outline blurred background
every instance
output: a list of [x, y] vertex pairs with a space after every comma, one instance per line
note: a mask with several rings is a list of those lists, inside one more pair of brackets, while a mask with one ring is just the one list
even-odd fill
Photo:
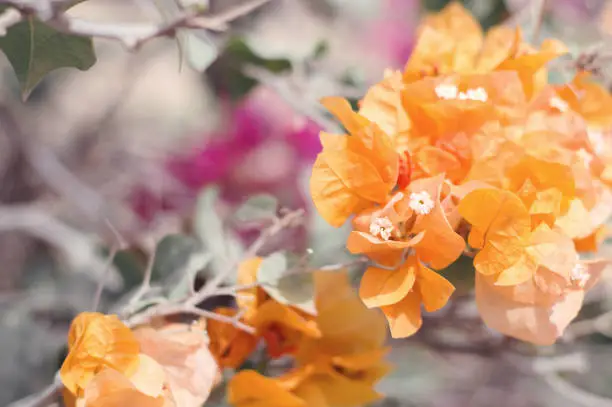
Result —
[[[320, 148], [317, 132], [330, 121], [316, 103], [324, 95], [342, 95], [356, 102], [368, 87], [381, 79], [386, 68], [401, 69], [411, 53], [417, 21], [424, 12], [441, 9], [447, 2], [439, 0], [277, 0], [239, 20], [224, 35], [184, 35], [181, 48], [171, 39], [155, 39], [133, 54], [111, 41], [95, 40], [98, 63], [86, 72], [65, 68], [48, 75], [23, 104], [15, 76], [4, 56], [0, 57], [0, 332], [0, 406], [38, 390], [48, 384], [62, 361], [68, 325], [77, 312], [88, 309], [101, 279], [105, 285], [101, 307], [105, 312], [140, 281], [145, 255], [166, 235], [186, 232], [203, 188], [215, 187], [219, 197], [216, 208], [222, 218], [253, 194], [272, 194], [285, 208], [306, 208], [308, 224], [281, 238], [283, 246], [299, 253], [312, 248], [312, 261], [319, 265], [342, 262], [346, 230], [329, 228], [312, 210], [306, 186], [312, 164]], [[458, 407], [463, 406], [612, 406], [612, 342], [603, 327], [596, 332], [549, 349], [523, 348], [503, 355], [489, 344], [451, 332], [442, 344], [431, 340], [426, 332], [408, 340], [394, 341], [392, 357], [398, 369], [379, 386], [387, 396], [380, 406]], [[566, 42], [575, 54], [604, 43], [612, 33], [612, 2], [603, 0], [550, 0], [545, 11], [541, 36], [554, 36]], [[90, 0], [69, 11], [93, 19], [119, 21], [159, 20], [164, 14], [145, 0]], [[535, 0], [465, 0], [465, 4], [486, 28], [502, 22], [530, 27]], [[606, 281], [585, 310], [585, 319], [609, 310]], [[110, 241], [123, 242], [111, 275], [103, 273]], [[253, 238], [253, 230], [231, 228], [232, 239], [247, 242]], [[232, 6], [241, 0], [209, 0], [212, 13]], [[551, 73], [558, 81], [570, 79], [559, 72]], [[429, 327], [442, 331], [433, 321]]]

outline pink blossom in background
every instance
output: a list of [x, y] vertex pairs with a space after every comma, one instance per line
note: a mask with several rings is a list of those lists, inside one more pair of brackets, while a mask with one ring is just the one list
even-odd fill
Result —
[[172, 157], [164, 164], [178, 185], [158, 194], [143, 186], [137, 188], [132, 195], [132, 207], [143, 221], [150, 222], [161, 212], [178, 210], [190, 207], [198, 193], [203, 187], [214, 184], [220, 187], [222, 197], [230, 203], [240, 203], [254, 193], [269, 193], [275, 195], [283, 205], [292, 208], [305, 207], [305, 198], [300, 190], [298, 178], [302, 170], [313, 162], [321, 147], [318, 136], [320, 128], [310, 120], [297, 114], [274, 92], [262, 86], [253, 91], [239, 105], [229, 109], [221, 131], [202, 135], [203, 144], [179, 156]]
[[415, 30], [417, 24], [420, 11], [420, 1], [416, 0], [381, 0], [381, 12], [366, 28], [364, 36], [369, 45], [365, 49], [373, 50], [379, 55], [375, 56], [384, 62], [384, 68], [402, 69], [405, 64], [414, 46]]

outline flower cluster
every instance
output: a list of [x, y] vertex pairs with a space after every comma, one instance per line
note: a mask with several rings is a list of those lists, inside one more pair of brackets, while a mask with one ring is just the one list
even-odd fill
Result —
[[484, 34], [477, 21], [458, 3], [452, 3], [439, 13], [426, 17], [419, 28], [417, 44], [403, 71], [387, 71], [383, 81], [373, 86], [360, 102], [356, 113], [345, 99], [330, 97], [321, 102], [344, 125], [347, 135], [320, 133], [323, 148], [314, 165], [310, 185], [313, 202], [324, 220], [337, 227], [352, 219], [353, 228], [346, 245], [350, 252], [367, 256], [373, 261], [361, 280], [360, 295], [367, 308], [382, 308], [394, 337], [412, 336], [422, 325], [422, 306], [428, 313], [444, 307], [455, 289], [439, 272], [463, 255], [474, 256], [476, 303], [485, 323], [504, 334], [537, 344], [553, 344], [581, 309], [585, 293], [595, 284], [608, 262], [601, 260], [583, 260], [580, 254], [596, 251], [605, 234], [604, 224], [612, 211], [612, 136], [612, 95], [580, 71], [570, 83], [557, 85], [548, 83], [547, 63], [567, 53], [565, 46], [556, 40], [545, 40], [538, 49], [524, 41], [520, 30], [504, 26], [494, 27]]
[[[259, 405], [303, 407], [315, 405], [331, 405], [358, 406], [372, 402], [380, 397], [373, 385], [389, 371], [389, 366], [383, 359], [387, 351], [384, 345], [387, 336], [384, 319], [380, 313], [366, 308], [352, 289], [346, 272], [314, 272], [314, 282], [316, 295], [314, 310], [310, 313], [274, 300], [260, 287], [243, 290], [237, 298], [239, 310], [222, 308], [216, 310], [219, 314], [232, 315], [239, 311], [243, 322], [256, 328], [253, 334], [242, 331], [231, 325], [212, 320], [207, 321], [211, 349], [221, 367], [238, 368], [253, 352], [261, 339], [266, 343], [267, 359], [272, 363], [282, 357], [293, 357], [295, 367], [278, 377], [268, 377], [253, 370], [242, 370], [233, 377], [228, 386], [228, 402], [238, 407]], [[262, 259], [255, 258], [242, 263], [239, 272], [239, 283], [247, 285], [255, 281], [255, 275]]]
[[162, 327], [146, 326], [131, 330], [116, 316], [90, 312], [78, 314], [72, 323], [68, 338], [69, 352], [60, 370], [60, 376], [64, 389], [64, 401], [67, 406], [87, 406], [106, 407], [131, 404], [135, 406], [152, 407], [173, 406], [194, 407], [202, 405], [207, 398], [214, 384], [219, 381], [219, 370], [208, 349], [205, 333], [203, 329], [184, 324], [167, 324]]

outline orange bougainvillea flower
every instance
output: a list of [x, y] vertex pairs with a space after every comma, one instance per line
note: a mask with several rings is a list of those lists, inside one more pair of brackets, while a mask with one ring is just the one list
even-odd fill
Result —
[[381, 210], [366, 211], [355, 218], [354, 225], [358, 229], [350, 233], [346, 246], [350, 252], [364, 254], [383, 265], [390, 267], [397, 265], [406, 249], [413, 248], [421, 259], [436, 269], [445, 268], [460, 256], [465, 246], [463, 239], [454, 231], [448, 220], [440, 201], [444, 177], [440, 176], [422, 179], [412, 182], [407, 191], [397, 193]]
[[424, 79], [405, 85], [402, 91], [402, 103], [411, 121], [413, 133], [429, 137], [432, 143], [442, 138], [447, 138], [460, 132], [471, 134], [480, 129], [485, 122], [497, 118], [517, 116], [516, 109], [523, 109], [524, 97], [521, 84], [516, 74], [512, 72], [500, 72], [486, 75], [450, 75]]
[[150, 407], [162, 407], [183, 406], [175, 403], [173, 398], [166, 389], [166, 377], [163, 368], [151, 358], [145, 355], [140, 355], [137, 370], [127, 377], [118, 371], [105, 366], [90, 382], [76, 401], [76, 407], [112, 407], [123, 405]]
[[200, 407], [208, 398], [213, 385], [219, 380], [220, 371], [208, 347], [208, 342], [205, 330], [185, 324], [169, 324], [160, 329], [145, 327], [137, 329], [134, 333], [140, 345], [142, 353], [149, 356], [161, 365], [166, 375], [169, 390], [176, 405], [182, 407]]
[[479, 189], [468, 194], [460, 203], [459, 210], [462, 215], [472, 226], [468, 240], [472, 248], [480, 249], [474, 260], [474, 265], [477, 271], [486, 276], [498, 286], [510, 286], [519, 284], [532, 279], [538, 267], [543, 266], [555, 272], [568, 274], [576, 256], [572, 240], [559, 229], [552, 229], [545, 223], [540, 224], [532, 231], [532, 224], [529, 213], [520, 198], [511, 192], [497, 189]]
[[[257, 337], [229, 323], [210, 318], [206, 320], [207, 331], [210, 341], [209, 347], [219, 366], [229, 368], [236, 368], [240, 366], [256, 348], [258, 341]], [[215, 312], [226, 317], [234, 317], [238, 311], [232, 308], [219, 307], [215, 309]]]
[[236, 368], [241, 365], [256, 347], [260, 339], [266, 340], [268, 355], [274, 359], [287, 354], [293, 354], [297, 348], [297, 344], [303, 335], [316, 337], [320, 334], [312, 316], [294, 307], [280, 303], [273, 299], [260, 287], [255, 285], [257, 272], [262, 260], [261, 258], [246, 259], [239, 267], [238, 283], [243, 286], [252, 287], [241, 290], [237, 300], [239, 310], [228, 308], [218, 308], [214, 311], [224, 316], [233, 317], [239, 312], [242, 316], [240, 320], [245, 324], [254, 328], [255, 333], [249, 333], [228, 323], [211, 319], [207, 320], [207, 329], [210, 340], [210, 349], [220, 366]]
[[539, 268], [532, 278], [519, 285], [511, 287], [499, 287], [488, 277], [478, 273], [476, 277], [476, 299], [479, 311], [483, 319], [488, 326], [510, 336], [539, 345], [551, 345], [561, 336], [569, 324], [577, 315], [582, 305], [585, 293], [596, 284], [609, 261], [588, 261], [584, 262], [574, 261], [570, 274], [559, 273], [543, 267]]
[[408, 83], [426, 76], [435, 76], [453, 73], [487, 73], [493, 71], [512, 70], [518, 72], [526, 88], [526, 93], [528, 97], [546, 83], [545, 63], [568, 52], [567, 48], [558, 41], [545, 40], [539, 51], [524, 43], [520, 29], [500, 26], [488, 31], [486, 37], [476, 19], [458, 2], [452, 2], [440, 12], [429, 16], [423, 20], [418, 31], [418, 41], [405, 68], [404, 81]]
[[369, 120], [377, 124], [384, 132], [393, 137], [397, 148], [400, 151], [404, 149], [398, 137], [405, 137], [410, 128], [410, 122], [408, 117], [402, 106], [400, 94], [404, 86], [401, 73], [397, 71], [386, 71], [384, 80], [380, 83], [370, 88], [360, 103], [359, 110], [359, 114]]
[[326, 98], [322, 102], [342, 123], [351, 135], [342, 136], [322, 133], [321, 138], [323, 150], [316, 159], [310, 183], [310, 188], [313, 201], [322, 217], [333, 226], [340, 226], [352, 215], [375, 203], [384, 203], [388, 195], [395, 186], [398, 178], [399, 156], [393, 146], [391, 139], [374, 123], [354, 112], [347, 101], [341, 98]]
[[228, 386], [228, 403], [237, 407], [309, 407], [305, 400], [294, 394], [291, 391], [281, 380], [265, 377], [254, 371], [248, 370], [243, 370], [235, 375], [230, 382]]
[[316, 307], [317, 311], [316, 322], [321, 335], [317, 338], [304, 336], [296, 357], [296, 368], [276, 378], [265, 377], [253, 371], [243, 370], [233, 377], [228, 388], [228, 401], [237, 407], [276, 406], [281, 407], [339, 406], [356, 407], [376, 401], [380, 396], [374, 389], [376, 382], [389, 371], [389, 366], [383, 359], [387, 351], [384, 347], [386, 332], [384, 319], [378, 311], [367, 309], [352, 288], [346, 272], [315, 272]]
[[591, 79], [591, 75], [587, 72], [578, 72], [571, 83], [557, 87], [557, 92], [570, 109], [578, 113], [591, 125], [597, 128], [605, 128], [612, 125], [612, 95], [602, 86]]
[[476, 20], [458, 2], [452, 2], [439, 13], [432, 14], [424, 18], [418, 29], [418, 41], [405, 68], [405, 77], [409, 80], [427, 76], [445, 74], [457, 72], [467, 72], [473, 69], [475, 60], [482, 46], [483, 38], [482, 29]]
[[60, 376], [63, 384], [72, 394], [77, 394], [84, 389], [98, 372], [106, 367], [110, 368], [124, 375], [130, 375], [138, 368], [139, 358], [139, 344], [130, 329], [122, 323], [116, 315], [108, 315], [92, 312], [85, 312], [78, 315], [72, 322], [68, 336], [68, 354], [60, 370]]
[[497, 284], [504, 285], [510, 285], [517, 284], [531, 278], [535, 267], [526, 252], [531, 230], [531, 220], [527, 209], [519, 197], [508, 191], [496, 189], [478, 189], [466, 195], [459, 205], [459, 212], [471, 226], [468, 243], [473, 249], [480, 249], [474, 260], [476, 271], [485, 275], [494, 277]]
[[417, 332], [422, 325], [421, 308], [422, 303], [428, 312], [437, 311], [445, 305], [454, 291], [453, 285], [440, 275], [422, 264], [417, 256], [410, 256], [398, 270], [391, 271], [374, 267], [368, 267], [362, 279], [360, 289], [360, 295], [366, 306], [371, 307], [381, 307], [389, 323], [393, 338], [400, 338], [409, 336]]

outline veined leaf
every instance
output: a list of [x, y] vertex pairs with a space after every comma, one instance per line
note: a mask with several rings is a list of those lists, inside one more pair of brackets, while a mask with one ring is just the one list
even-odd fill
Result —
[[313, 315], [316, 314], [314, 302], [314, 285], [313, 274], [309, 272], [293, 273], [288, 272], [288, 262], [286, 254], [282, 252], [275, 252], [263, 260], [257, 273], [257, 279], [261, 286], [272, 298], [281, 303], [293, 306]]
[[[25, 20], [9, 28], [5, 37], [0, 37], [0, 48], [7, 57], [16, 74], [22, 92], [23, 100], [27, 98], [36, 85], [50, 72], [60, 68], [69, 67], [86, 70], [92, 67], [97, 62], [91, 38], [81, 37], [62, 33], [31, 17], [27, 17]], [[1, 13], [5, 8], [0, 8]]]
[[239, 240], [228, 230], [224, 226], [222, 221], [215, 208], [218, 197], [218, 189], [214, 187], [203, 189], [198, 198], [194, 223], [193, 227], [195, 234], [200, 240], [204, 246], [204, 250], [208, 252], [213, 256], [211, 262], [210, 269], [213, 274], [217, 274], [234, 261], [240, 258], [242, 250], [242, 246]]
[[243, 222], [248, 222], [265, 220], [273, 218], [276, 216], [276, 211], [278, 207], [278, 202], [274, 196], [266, 194], [259, 194], [251, 197], [236, 211], [235, 216], [236, 220]]

